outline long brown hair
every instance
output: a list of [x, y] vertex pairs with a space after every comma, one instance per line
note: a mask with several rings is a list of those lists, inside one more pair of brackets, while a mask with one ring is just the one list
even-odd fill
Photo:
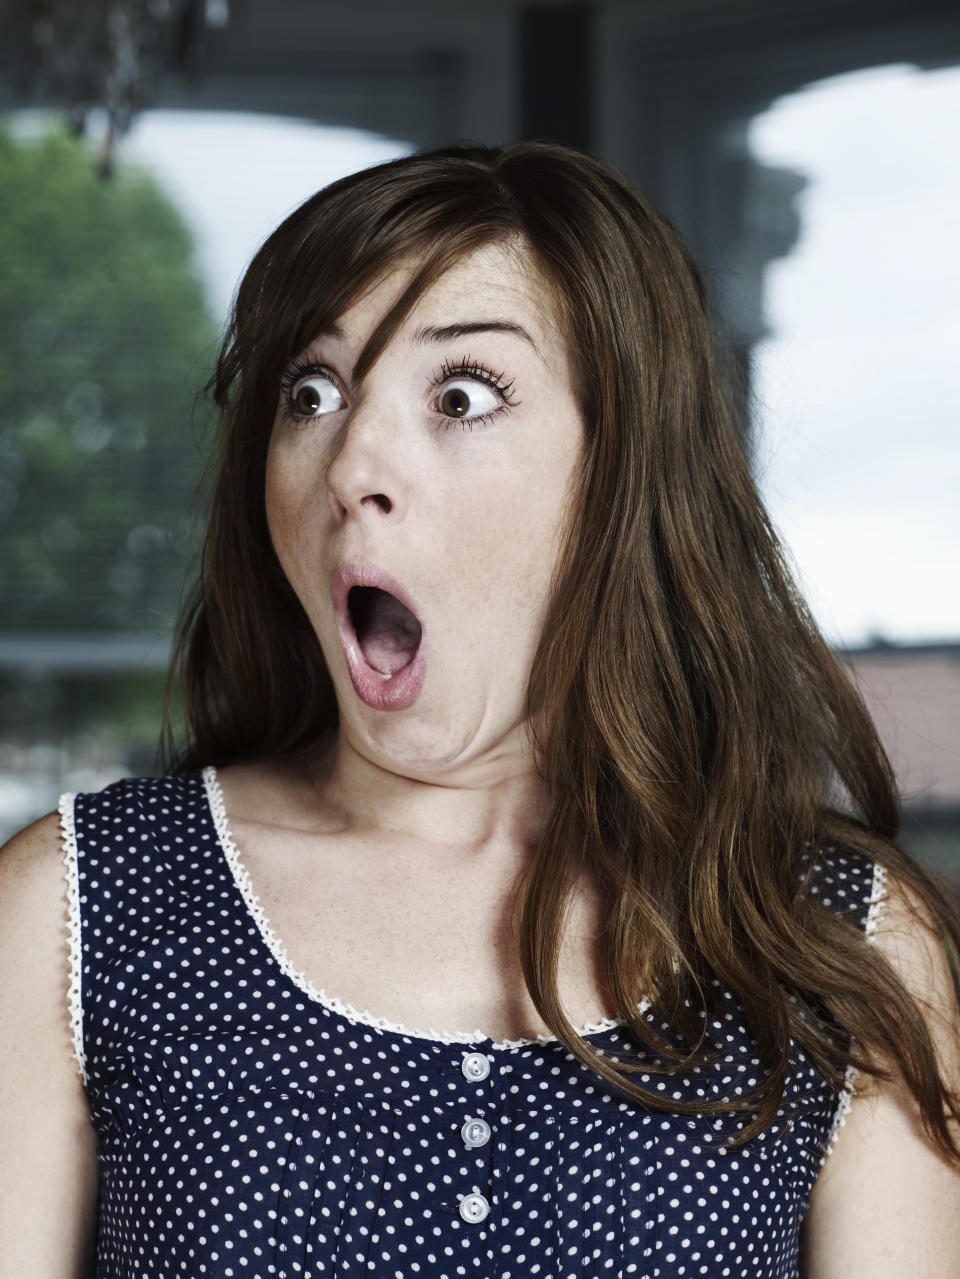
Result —
[[[943, 1152], [960, 1161], [944, 1110], [960, 1119], [960, 1106], [940, 1076], [931, 1038], [914, 999], [862, 931], [804, 891], [826, 845], [886, 868], [918, 896], [946, 944], [960, 947], [960, 921], [941, 884], [896, 845], [899, 811], [891, 769], [860, 696], [822, 638], [795, 587], [750, 473], [708, 314], [702, 277], [675, 229], [611, 165], [585, 154], [541, 142], [499, 148], [462, 145], [396, 160], [340, 180], [305, 202], [264, 242], [240, 285], [211, 389], [222, 416], [216, 479], [198, 583], [181, 620], [169, 688], [179, 680], [189, 741], [177, 752], [166, 735], [168, 766], [183, 768], [301, 752], [337, 725], [337, 704], [319, 643], [271, 548], [264, 507], [265, 458], [283, 369], [389, 267], [415, 253], [420, 269], [368, 341], [355, 371], [361, 379], [424, 290], [467, 251], [496, 241], [520, 245], [537, 267], [565, 332], [587, 439], [577, 511], [569, 526], [526, 696], [526, 719], [541, 726], [534, 744], [553, 808], [518, 895], [516, 918], [524, 976], [537, 1010], [560, 1042], [613, 1086], [652, 1109], [755, 1111], [741, 1142], [771, 1124], [782, 1102], [792, 1040], [838, 1089], [849, 1066], [886, 1079], [895, 1065], [918, 1101], [928, 1133]], [[558, 1002], [557, 971], [564, 907], [576, 876], [586, 870], [601, 890], [606, 923], [601, 968], [623, 1018], [658, 1059], [643, 1070], [679, 1071], [708, 1060], [712, 1045], [702, 1029], [718, 1014], [718, 983], [738, 996], [769, 1073], [750, 1097], [682, 1103], [631, 1082], [634, 1066], [597, 1053], [571, 1026]], [[644, 990], [681, 1045], [662, 1040], [636, 1008]]]

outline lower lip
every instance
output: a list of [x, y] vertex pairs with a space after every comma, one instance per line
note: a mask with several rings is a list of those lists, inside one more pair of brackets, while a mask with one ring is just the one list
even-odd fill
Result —
[[384, 679], [367, 664], [355, 639], [351, 638], [344, 646], [349, 674], [355, 691], [359, 699], [372, 709], [387, 711], [403, 710], [411, 705], [420, 694], [425, 676], [425, 654], [422, 640], [411, 662], [388, 679]]

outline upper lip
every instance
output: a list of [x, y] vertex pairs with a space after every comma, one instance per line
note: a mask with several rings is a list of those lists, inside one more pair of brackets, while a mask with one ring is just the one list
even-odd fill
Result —
[[353, 586], [376, 587], [394, 596], [411, 611], [423, 628], [422, 616], [419, 605], [399, 582], [379, 566], [356, 559], [343, 563], [334, 570], [331, 581], [331, 590], [336, 619], [344, 639], [353, 638], [355, 634], [347, 602], [349, 591]]

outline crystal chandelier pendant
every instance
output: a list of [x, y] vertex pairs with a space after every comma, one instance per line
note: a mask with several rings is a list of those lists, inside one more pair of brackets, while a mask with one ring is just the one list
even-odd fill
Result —
[[99, 108], [107, 114], [107, 128], [98, 168], [106, 177], [113, 170], [115, 140], [127, 130], [136, 114], [154, 103], [162, 77], [171, 72], [195, 78], [207, 61], [215, 33], [230, 21], [230, 0], [109, 0], [79, 4], [74, 0], [18, 0], [11, 15], [10, 33], [14, 56], [14, 88], [17, 95], [54, 103], [60, 107], [74, 132], [83, 134], [90, 111]]

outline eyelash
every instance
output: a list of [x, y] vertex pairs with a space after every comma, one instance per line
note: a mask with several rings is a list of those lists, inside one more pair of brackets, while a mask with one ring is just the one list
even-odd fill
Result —
[[315, 360], [308, 358], [298, 358], [291, 363], [284, 372], [280, 380], [281, 398], [280, 414], [283, 420], [298, 428], [305, 426], [312, 419], [310, 415], [303, 415], [296, 412], [291, 408], [293, 387], [302, 379], [311, 376], [321, 375], [331, 381], [335, 381], [330, 370]]
[[[441, 414], [443, 428], [452, 429], [471, 430], [478, 424], [487, 425], [502, 414], [508, 412], [519, 403], [509, 395], [515, 381], [504, 382], [504, 371], [496, 372], [468, 356], [451, 365], [446, 359], [430, 379], [432, 385], [439, 388], [447, 381], [463, 378], [478, 381], [496, 391], [503, 403], [497, 409], [465, 419], [452, 418]], [[294, 361], [285, 371], [281, 379], [281, 417], [295, 427], [302, 427], [312, 420], [312, 416], [299, 414], [290, 407], [293, 387], [304, 377], [321, 375], [336, 384], [332, 371], [317, 361], [305, 357]]]
[[485, 414], [480, 414], [468, 419], [462, 419], [443, 417], [443, 425], [450, 429], [472, 430], [476, 424], [487, 425], [502, 414], [510, 412], [519, 402], [511, 398], [510, 392], [515, 380], [504, 382], [504, 371], [495, 372], [484, 365], [474, 361], [468, 355], [454, 366], [444, 359], [440, 369], [431, 377], [432, 384], [438, 388], [448, 381], [460, 378], [467, 378], [478, 381], [496, 391], [502, 402], [499, 408]]

